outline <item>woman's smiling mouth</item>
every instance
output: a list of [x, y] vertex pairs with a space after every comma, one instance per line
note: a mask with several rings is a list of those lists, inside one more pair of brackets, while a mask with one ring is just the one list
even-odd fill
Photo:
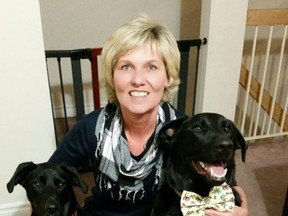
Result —
[[132, 91], [128, 94], [130, 94], [130, 96], [139, 97], [144, 97], [148, 95], [148, 92], [144, 91]]

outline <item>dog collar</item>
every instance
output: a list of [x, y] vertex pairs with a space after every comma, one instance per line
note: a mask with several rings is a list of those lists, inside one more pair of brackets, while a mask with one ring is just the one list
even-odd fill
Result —
[[178, 191], [175, 189], [174, 188], [175, 193], [180, 197], [182, 196], [182, 192]]
[[169, 188], [172, 188], [176, 194], [180, 197], [182, 196], [182, 192], [184, 191], [181, 191], [181, 192], [177, 190], [169, 183], [167, 184], [171, 187]]

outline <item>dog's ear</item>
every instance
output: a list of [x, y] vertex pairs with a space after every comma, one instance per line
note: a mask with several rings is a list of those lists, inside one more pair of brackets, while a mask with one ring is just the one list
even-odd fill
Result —
[[158, 147], [161, 149], [165, 149], [170, 148], [170, 143], [174, 136], [181, 127], [183, 123], [187, 118], [188, 117], [184, 117], [174, 120], [173, 120], [165, 124], [160, 130], [158, 136]]
[[167, 166], [167, 162], [170, 155], [171, 142], [174, 136], [187, 118], [183, 118], [185, 117], [174, 120], [173, 120], [165, 124], [160, 130], [158, 134], [157, 144], [159, 149], [161, 149], [163, 153], [163, 167], [165, 167]]
[[24, 162], [20, 164], [19, 164], [14, 173], [11, 179], [10, 180], [7, 184], [7, 189], [9, 193], [12, 193], [14, 189], [14, 185], [15, 186], [18, 184], [23, 185], [29, 173], [37, 167], [37, 165], [32, 162]]
[[246, 156], [246, 152], [248, 148], [248, 146], [242, 134], [234, 124], [232, 121], [233, 128], [234, 130], [237, 143], [237, 149], [241, 149], [241, 153], [242, 161], [245, 162]]
[[60, 164], [60, 168], [68, 175], [71, 180], [71, 183], [75, 186], [79, 186], [81, 188], [82, 192], [87, 193], [88, 189], [88, 185], [84, 182], [77, 170], [76, 168], [62, 164], [61, 166]]

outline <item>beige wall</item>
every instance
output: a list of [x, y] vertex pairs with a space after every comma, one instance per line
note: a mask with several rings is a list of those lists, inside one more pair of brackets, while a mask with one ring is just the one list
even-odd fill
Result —
[[244, 0], [240, 1], [236, 0], [219, 0], [215, 1], [211, 0], [203, 1], [201, 18], [202, 17], [200, 37], [208, 37], [208, 45], [203, 47], [200, 57], [199, 72], [196, 102], [196, 112], [214, 112], [222, 114], [228, 118], [234, 119], [240, 70], [244, 37], [246, 16], [248, 0]]
[[274, 1], [268, 0], [249, 0], [249, 9], [259, 9], [276, 8], [287, 8], [288, 6], [288, 1], [286, 0], [272, 0]]
[[29, 161], [39, 162], [46, 161], [56, 147], [55, 142], [51, 107], [44, 56], [44, 48], [40, 15], [39, 2], [36, 0], [32, 1], [12, 0], [2, 0], [0, 10], [0, 93], [0, 137], [1, 141], [0, 162], [1, 179], [0, 180], [0, 215], [6, 216], [29, 215], [30, 207], [27, 205], [25, 191], [21, 186], [16, 186], [13, 193], [9, 194], [6, 188], [6, 184], [12, 176], [17, 166], [20, 162]]
[[43, 1], [40, 1], [44, 37], [45, 49], [67, 49], [91, 47], [102, 47], [110, 34], [119, 26], [139, 13], [145, 13], [166, 25], [173, 33], [177, 39], [186, 39], [197, 36], [199, 32], [200, 1], [192, 0], [148, 0], [144, 1], [126, 0], [107, 0], [103, 1], [99, 0], [87, 0], [83, 1], [71, 0], [55, 0]]

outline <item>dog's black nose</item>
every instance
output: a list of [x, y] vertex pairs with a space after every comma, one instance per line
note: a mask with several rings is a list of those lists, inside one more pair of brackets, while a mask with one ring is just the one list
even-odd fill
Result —
[[45, 209], [46, 211], [52, 213], [56, 211], [57, 211], [59, 206], [55, 204], [49, 203], [51, 204], [46, 204]]
[[233, 143], [231, 141], [225, 140], [220, 142], [217, 144], [217, 150], [222, 152], [223, 151], [232, 150], [233, 148]]

